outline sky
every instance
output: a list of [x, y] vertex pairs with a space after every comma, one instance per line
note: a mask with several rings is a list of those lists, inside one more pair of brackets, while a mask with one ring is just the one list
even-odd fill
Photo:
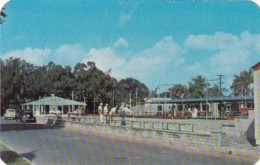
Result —
[[112, 0], [108, 1], [92, 0], [12, 0], [5, 5], [6, 18], [4, 24], [0, 25], [0, 59], [6, 59], [13, 57], [21, 58], [36, 65], [45, 65], [52, 61], [56, 64], [73, 67], [78, 63], [95, 62], [97, 67], [105, 72], [111, 68], [111, 76], [115, 77], [118, 81], [124, 78], [132, 77], [147, 85], [153, 91], [158, 85], [167, 84], [182, 84], [187, 85], [190, 80], [198, 75], [204, 76], [208, 79], [217, 79], [219, 75], [224, 75], [223, 86], [229, 89], [235, 76], [244, 70], [248, 70], [254, 65], [260, 61], [260, 8], [252, 2], [246, 1], [197, 1], [187, 0], [183, 1], [177, 0], [152, 0], [148, 1]]

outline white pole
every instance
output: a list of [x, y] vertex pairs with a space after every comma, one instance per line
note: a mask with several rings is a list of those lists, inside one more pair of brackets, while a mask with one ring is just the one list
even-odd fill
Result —
[[93, 103], [94, 113], [95, 115], [95, 93], [93, 91]]
[[136, 88], [136, 109], [137, 111], [138, 101], [138, 88]]
[[[74, 91], [72, 91], [72, 102], [74, 99]], [[72, 104], [72, 110], [74, 113], [74, 104]]]
[[[84, 112], [86, 108], [86, 97], [82, 97], [84, 98]], [[84, 113], [85, 115], [85, 112]]]
[[39, 95], [39, 112], [41, 115], [41, 102], [40, 101], [41, 97]]
[[131, 90], [130, 92], [130, 96], [129, 100], [130, 98], [129, 102], [130, 106], [129, 104], [130, 108], [131, 111]]

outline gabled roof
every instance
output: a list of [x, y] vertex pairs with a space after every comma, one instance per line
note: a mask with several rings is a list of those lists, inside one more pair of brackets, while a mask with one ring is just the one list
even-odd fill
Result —
[[55, 105], [59, 106], [68, 105], [83, 105], [83, 106], [85, 105], [84, 102], [80, 102], [76, 101], [63, 98], [55, 96], [49, 96], [51, 97], [46, 97], [38, 100], [22, 104], [25, 105]]

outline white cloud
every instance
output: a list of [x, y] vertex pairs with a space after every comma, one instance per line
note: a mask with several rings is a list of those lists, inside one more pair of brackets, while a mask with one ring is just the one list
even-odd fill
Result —
[[114, 44], [114, 47], [119, 47], [123, 46], [124, 47], [128, 47], [129, 45], [127, 41], [123, 38], [120, 37]]
[[30, 48], [26, 48], [22, 50], [16, 50], [5, 53], [7, 54], [1, 55], [2, 60], [3, 59], [7, 59], [11, 57], [23, 59], [27, 61], [36, 65], [42, 65], [46, 64], [50, 61], [52, 61], [56, 63], [57, 64], [73, 66], [80, 61], [84, 56], [86, 54], [79, 44], [75, 44], [77, 45], [72, 45], [64, 44], [66, 45], [61, 45], [59, 48], [52, 50], [48, 48], [43, 49], [37, 48], [36, 49]]
[[[205, 58], [199, 58], [200, 61], [194, 63], [190, 66], [185, 69], [190, 72], [195, 74], [204, 73], [208, 77], [213, 77], [218, 74], [222, 74], [226, 75], [226, 80], [228, 81], [226, 85], [230, 86], [231, 80], [235, 74], [239, 74], [243, 70], [248, 69], [257, 62], [260, 58], [260, 34], [252, 34], [248, 32], [244, 32], [239, 36], [234, 35], [227, 33], [218, 32], [212, 35], [196, 35], [198, 36], [192, 35], [188, 36], [185, 42], [185, 47], [190, 48], [204, 52], [207, 52], [207, 55], [201, 55]], [[190, 49], [190, 53], [192, 52]]]
[[255, 35], [245, 31], [239, 36], [234, 35], [229, 33], [219, 32], [216, 33], [212, 35], [196, 35], [198, 36], [192, 35], [188, 36], [184, 44], [187, 48], [199, 49], [212, 50], [238, 50], [236, 49], [242, 50], [240, 49], [247, 50], [254, 50], [259, 51], [259, 47], [258, 46], [260, 43], [260, 36], [259, 34], [255, 34]]
[[121, 13], [119, 19], [120, 24], [123, 25], [128, 21], [130, 20], [132, 16], [132, 12], [131, 12], [127, 14], [125, 13]]
[[116, 53], [114, 49], [110, 47], [107, 47], [98, 49], [94, 48], [90, 49], [88, 53], [87, 52], [87, 57], [81, 62], [86, 63], [89, 61], [92, 61], [96, 63], [97, 68], [105, 72], [107, 70], [110, 68], [112, 68], [112, 73], [113, 77], [115, 75], [118, 77], [116, 78], [121, 78], [122, 72], [124, 72], [124, 66], [126, 66], [127, 65], [125, 60], [124, 60], [118, 55]]
[[10, 58], [10, 57], [23, 59], [27, 61], [28, 62], [32, 63], [36, 65], [40, 65], [44, 64], [48, 57], [51, 53], [52, 52], [51, 50], [46, 48], [47, 49], [40, 49], [26, 48], [22, 50], [16, 50], [8, 52], [1, 57], [2, 59], [6, 59]]
[[81, 60], [86, 54], [79, 44], [72, 45], [66, 44], [62, 45], [60, 47], [55, 50], [54, 50], [52, 55], [53, 57], [53, 61], [58, 64], [68, 65], [73, 66]]
[[[51, 60], [57, 64], [75, 66], [75, 63], [92, 61], [95, 62], [97, 67], [105, 72], [112, 67], [111, 76], [119, 80], [123, 78], [132, 77], [137, 79], [146, 84], [150, 87], [155, 86], [161, 83], [178, 83], [190, 80], [193, 76], [202, 75], [210, 79], [214, 79], [219, 74], [225, 74], [225, 84], [229, 86], [234, 74], [238, 74], [243, 70], [249, 68], [260, 60], [260, 34], [252, 34], [248, 32], [244, 32], [239, 35], [235, 35], [227, 33], [219, 32], [212, 35], [192, 35], [188, 36], [183, 46], [175, 42], [171, 36], [164, 37], [151, 47], [138, 51], [133, 51], [128, 49], [128, 42], [123, 37], [119, 38], [116, 42], [106, 47], [100, 48], [92, 48], [86, 51], [78, 44], [73, 45], [65, 44], [53, 50], [47, 48], [41, 49], [26, 48], [22, 50], [16, 50], [8, 52], [0, 57], [6, 59], [11, 57], [15, 57], [23, 59], [36, 65], [41, 65], [46, 64]], [[127, 48], [122, 51], [121, 47]]]
[[112, 68], [112, 72], [111, 76], [112, 76], [120, 80], [120, 79], [124, 78], [131, 77], [138, 79], [142, 81], [146, 79], [149, 81], [151, 76], [156, 73], [159, 74], [165, 72], [165, 69], [171, 65], [178, 66], [184, 62], [184, 58], [183, 56], [186, 52], [183, 48], [173, 41], [171, 37], [167, 36], [160, 41], [152, 47], [138, 52], [133, 52], [130, 59], [124, 58], [124, 54], [118, 54], [115, 47], [106, 47], [97, 49], [95, 48], [90, 49], [87, 55], [86, 59], [83, 60], [84, 64], [88, 61], [94, 61], [99, 69], [105, 71], [110, 68]]
[[132, 19], [133, 15], [137, 9], [138, 6], [136, 6], [129, 12], [121, 12], [119, 17], [119, 21], [120, 25], [125, 25], [128, 21]]

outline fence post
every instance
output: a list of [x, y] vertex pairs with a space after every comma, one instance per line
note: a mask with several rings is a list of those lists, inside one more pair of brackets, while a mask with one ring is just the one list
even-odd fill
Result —
[[217, 134], [217, 143], [218, 147], [221, 147], [221, 133], [219, 131]]

